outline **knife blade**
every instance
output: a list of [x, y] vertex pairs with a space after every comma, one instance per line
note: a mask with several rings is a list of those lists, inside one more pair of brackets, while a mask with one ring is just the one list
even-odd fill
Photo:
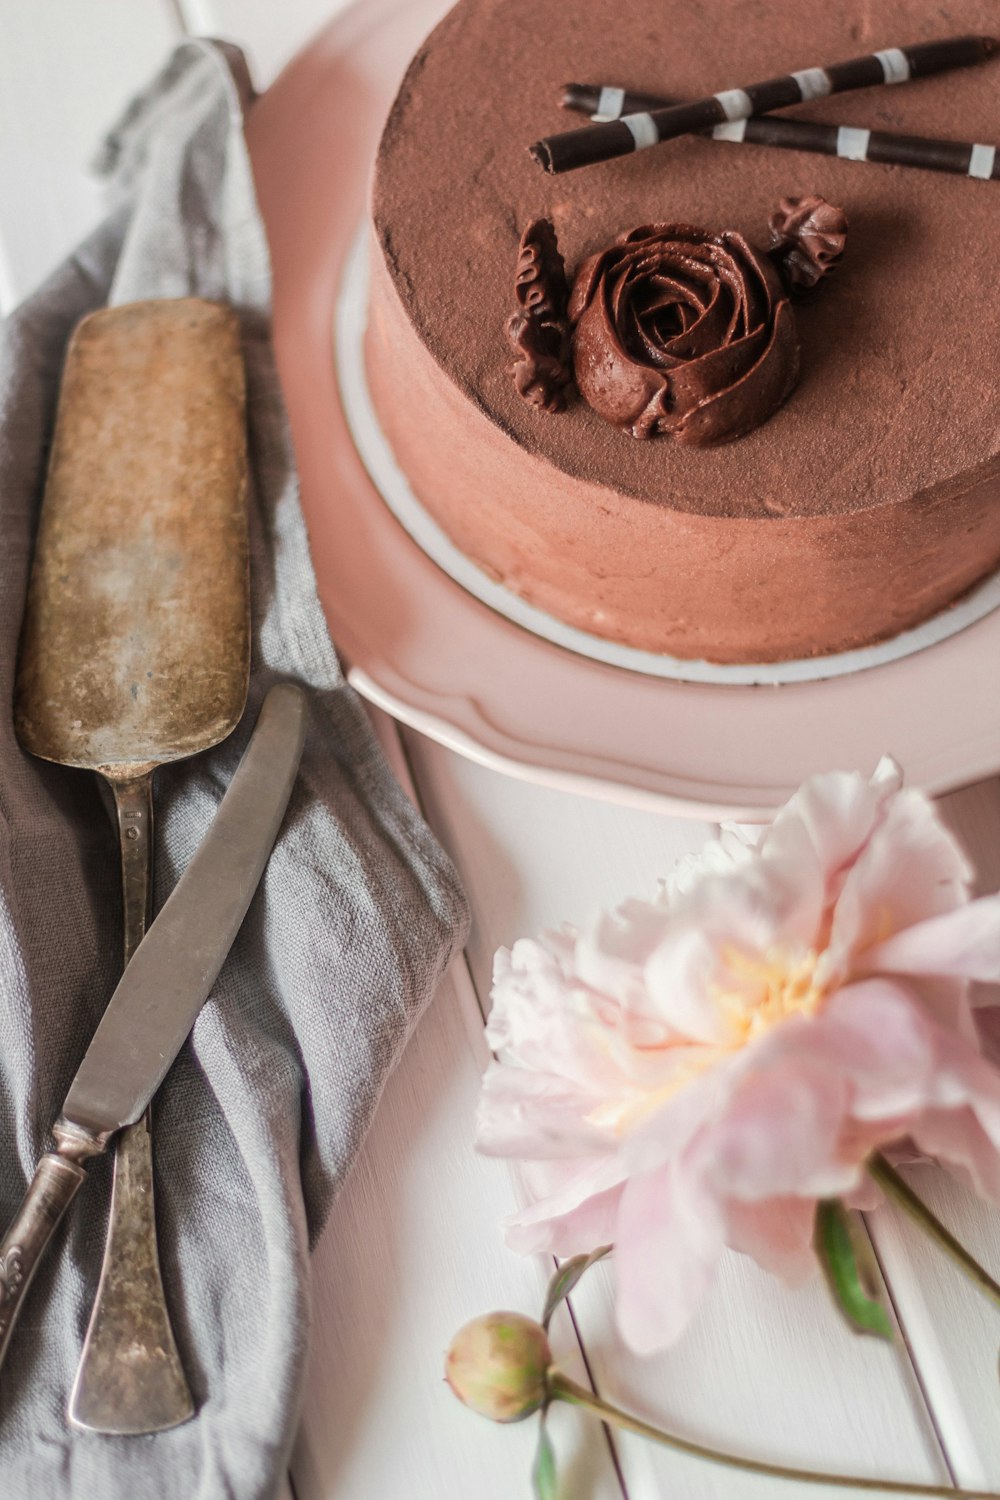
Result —
[[53, 1131], [57, 1147], [43, 1156], [17, 1214], [0, 1243], [0, 1364], [6, 1353], [12, 1329], [39, 1261], [55, 1229], [86, 1176], [86, 1162], [103, 1152], [116, 1131], [139, 1120], [187, 1037], [238, 932], [278, 834], [296, 776], [305, 736], [305, 698], [292, 684], [280, 684], [269, 691], [248, 746], [205, 838], [139, 946], [112, 996], [73, 1081]]

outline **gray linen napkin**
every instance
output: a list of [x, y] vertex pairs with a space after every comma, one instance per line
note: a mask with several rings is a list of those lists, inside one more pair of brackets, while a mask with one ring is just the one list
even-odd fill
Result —
[[157, 906], [197, 847], [244, 746], [268, 684], [292, 677], [309, 688], [310, 728], [302, 770], [281, 840], [218, 984], [154, 1106], [158, 1214], [164, 1275], [182, 1357], [200, 1409], [192, 1423], [154, 1438], [112, 1439], [69, 1431], [64, 1412], [97, 1282], [109, 1188], [108, 1164], [96, 1165], [31, 1292], [0, 1381], [0, 1494], [4, 1500], [137, 1500], [252, 1500], [275, 1493], [294, 1432], [309, 1318], [309, 1252], [371, 1118], [383, 1081], [465, 930], [465, 908], [454, 872], [387, 769], [358, 702], [340, 671], [316, 597], [286, 424], [268, 337], [269, 269], [226, 48], [185, 44], [116, 128], [103, 154], [116, 205], [106, 223], [3, 328], [0, 354], [0, 1209], [5, 1223], [24, 1189], [73, 1072], [117, 978], [121, 933], [117, 845], [93, 775], [44, 765], [21, 753], [12, 734], [10, 700], [19, 622], [64, 346], [75, 321], [102, 303], [195, 293], [232, 302], [242, 318], [249, 390], [254, 665], [248, 712], [233, 738], [208, 755], [157, 773]]

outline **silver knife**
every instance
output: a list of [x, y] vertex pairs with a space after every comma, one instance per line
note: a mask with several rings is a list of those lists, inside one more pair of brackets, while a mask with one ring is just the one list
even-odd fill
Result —
[[64, 1213], [85, 1178], [87, 1161], [103, 1152], [116, 1131], [140, 1119], [188, 1035], [237, 934], [275, 842], [298, 770], [305, 734], [305, 699], [299, 688], [282, 683], [268, 692], [250, 741], [207, 834], [134, 955], [112, 997], [74, 1079], [52, 1132], [57, 1148], [43, 1156], [17, 1214], [0, 1243], [0, 1363], [5, 1356], [14, 1324], [40, 1259]]

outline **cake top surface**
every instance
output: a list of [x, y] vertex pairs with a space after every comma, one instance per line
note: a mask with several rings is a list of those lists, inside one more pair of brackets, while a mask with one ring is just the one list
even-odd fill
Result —
[[[884, 48], [997, 28], [994, 0], [928, 8], [923, 0], [847, 0], [835, 7], [813, 0], [530, 0], [460, 0], [415, 56], [388, 120], [379, 153], [373, 199], [375, 229], [395, 287], [420, 337], [455, 384], [514, 440], [571, 475], [683, 510], [733, 516], [833, 514], [884, 506], [1000, 471], [1000, 315], [1000, 183], [690, 137], [561, 176], [547, 176], [528, 156], [529, 143], [582, 122], [558, 107], [567, 80], [609, 84], [684, 99]], [[610, 425], [579, 400], [559, 416], [539, 413], [517, 395], [505, 325], [514, 308], [513, 279], [522, 229], [539, 216], [553, 220], [569, 273], [623, 232], [651, 222], [683, 222], [714, 231], [733, 229], [766, 247], [768, 216], [782, 197], [816, 193], [845, 208], [851, 227], [845, 260], [816, 299], [797, 309], [802, 379], [785, 406], [762, 427], [733, 443], [693, 450], [662, 437], [643, 442]], [[1000, 58], [976, 68], [825, 98], [792, 113], [837, 124], [1000, 144]]]

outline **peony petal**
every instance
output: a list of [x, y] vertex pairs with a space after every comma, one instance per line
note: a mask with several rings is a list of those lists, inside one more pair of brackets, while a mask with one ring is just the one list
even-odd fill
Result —
[[[905, 976], [906, 986], [928, 1019], [971, 1044], [978, 1045], [976, 1029], [970, 1005], [969, 983], [963, 979], [921, 975]], [[902, 975], [897, 982], [902, 982]]]
[[645, 962], [661, 941], [669, 923], [669, 915], [664, 906], [646, 901], [630, 900], [611, 912], [601, 913], [579, 936], [574, 954], [577, 973], [587, 986], [613, 998], [628, 1013], [652, 1018], [653, 1012], [647, 1001], [643, 972]]
[[885, 804], [879, 824], [845, 877], [834, 915], [829, 946], [835, 962], [843, 971], [862, 961], [859, 954], [904, 929], [965, 904], [971, 872], [959, 845], [942, 823], [932, 803], [921, 793], [911, 789], [899, 792]]
[[601, 1100], [572, 1087], [562, 1078], [491, 1062], [485, 1074], [476, 1116], [475, 1142], [478, 1150], [486, 1155], [548, 1160], [558, 1156], [581, 1157], [609, 1147], [609, 1132], [592, 1123], [587, 1116]]
[[705, 930], [699, 922], [677, 918], [673, 922], [659, 945], [644, 965], [644, 981], [652, 1008], [677, 1035], [706, 1045], [725, 1045], [730, 1035], [730, 1023], [714, 998], [720, 969], [720, 941], [714, 934]]
[[972, 1108], [959, 1110], [928, 1111], [913, 1130], [913, 1138], [920, 1150], [959, 1174], [980, 1195], [1000, 1206], [1000, 1144], [995, 1136], [988, 1133]]
[[706, 873], [728, 874], [734, 866], [740, 866], [752, 860], [755, 852], [756, 840], [751, 836], [757, 830], [745, 830], [733, 825], [721, 825], [719, 837], [708, 841], [702, 850], [679, 858], [670, 874], [662, 881], [661, 900], [670, 909], [680, 897], [689, 893]]
[[755, 1202], [790, 1196], [817, 1198], [840, 1195], [857, 1181], [858, 1165], [841, 1160], [839, 1147], [853, 1096], [847, 1081], [837, 1069], [828, 1067], [822, 1055], [796, 1057], [789, 1053], [745, 1069], [716, 1120], [699, 1133], [689, 1152], [698, 1172], [722, 1200], [736, 1199]]
[[995, 1065], [1000, 1067], [1000, 1005], [993, 1002], [974, 1012], [977, 1044], [985, 1057]]
[[[863, 1175], [856, 1188], [843, 1196], [844, 1205], [859, 1212], [870, 1212], [884, 1205], [885, 1199], [881, 1191], [870, 1176]], [[887, 1149], [885, 1153], [891, 1160], [892, 1156], [891, 1149]]]
[[714, 1277], [723, 1246], [722, 1220], [718, 1205], [674, 1164], [655, 1172], [632, 1177], [622, 1192], [614, 1241], [617, 1290], [617, 1322], [625, 1343], [638, 1354], [649, 1354], [674, 1342], [686, 1328]]
[[903, 783], [903, 777], [901, 769], [891, 755], [886, 754], [881, 757], [871, 778], [871, 786], [878, 791], [893, 794], [900, 789]]
[[[681, 1157], [708, 1121], [725, 1108], [731, 1091], [729, 1076], [730, 1060], [728, 1056], [662, 1099], [655, 1108], [648, 1108], [621, 1137], [618, 1149], [629, 1175], [646, 1175]], [[696, 1056], [701, 1049], [691, 1049]]]
[[812, 872], [790, 856], [769, 860], [752, 853], [750, 858], [722, 873], [708, 873], [674, 898], [662, 940], [645, 965], [645, 981], [657, 1014], [691, 1040], [719, 1046], [734, 1040], [732, 1016], [719, 996], [727, 997], [750, 1008], [758, 1002], [761, 986], [761, 971], [773, 965], [776, 953], [795, 964], [805, 958], [816, 940], [823, 913], [822, 884], [814, 864]]
[[613, 1047], [616, 1031], [623, 1021], [614, 1002], [592, 994], [572, 975], [577, 936], [570, 931], [545, 934], [538, 942], [521, 940], [509, 954], [501, 950], [495, 961], [491, 1011], [486, 1030], [487, 1043], [505, 1061], [548, 1075], [556, 1075], [595, 1097], [617, 1094], [623, 1084], [623, 1075]]
[[809, 778], [778, 814], [762, 840], [763, 853], [801, 863], [809, 849], [823, 876], [825, 903], [837, 899], [846, 875], [871, 838], [885, 808], [901, 787], [901, 775], [893, 762], [885, 758], [869, 781], [858, 773], [830, 772]]
[[858, 966], [859, 972], [874, 973], [881, 972], [917, 975], [956, 976], [987, 982], [1000, 981], [1000, 894], [979, 899], [905, 928], [862, 954]]
[[876, 1139], [899, 1133], [906, 1121], [928, 1103], [928, 1090], [937, 1059], [937, 1038], [943, 1035], [901, 982], [880, 979], [861, 982], [836, 993], [814, 1020], [790, 1021], [763, 1036], [743, 1066], [794, 1075], [801, 1068], [809, 1078], [817, 1068], [850, 1092], [845, 1112], [843, 1150], [848, 1148], [848, 1128], [858, 1153], [851, 1158], [860, 1162], [873, 1132], [863, 1128], [872, 1125]]
[[795, 1197], [777, 1197], [759, 1203], [731, 1200], [726, 1206], [726, 1242], [729, 1248], [752, 1258], [761, 1268], [792, 1286], [802, 1285], [814, 1275], [817, 1265], [812, 1243], [816, 1207], [814, 1200]]
[[530, 1169], [525, 1175], [527, 1186], [545, 1184], [552, 1189], [534, 1203], [505, 1221], [506, 1241], [511, 1248], [522, 1253], [547, 1252], [561, 1256], [589, 1251], [599, 1244], [611, 1242], [616, 1238], [618, 1205], [623, 1188], [621, 1168], [613, 1158], [601, 1157], [572, 1166], [564, 1163], [543, 1165], [539, 1174]]
[[829, 1069], [835, 1069], [851, 1083], [852, 1095], [851, 1114], [859, 1121], [893, 1121], [923, 1106], [936, 1059], [934, 1030], [923, 1009], [906, 987], [890, 980], [871, 980], [844, 988], [828, 1004], [815, 1038], [815, 1054], [826, 1059]]
[[938, 1033], [938, 1063], [934, 1073], [929, 1101], [934, 1106], [955, 1108], [966, 1105], [970, 1107], [1000, 1153], [1000, 1070], [980, 1053], [976, 1046], [941, 1029]]

